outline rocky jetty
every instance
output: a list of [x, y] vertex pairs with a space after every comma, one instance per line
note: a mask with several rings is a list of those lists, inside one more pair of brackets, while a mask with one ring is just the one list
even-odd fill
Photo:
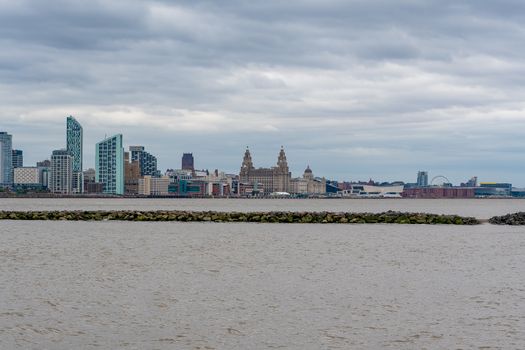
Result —
[[322, 224], [329, 223], [352, 224], [356, 223], [367, 224], [375, 223], [406, 224], [438, 224], [461, 225], [475, 225], [480, 223], [476, 218], [453, 215], [443, 215], [420, 213], [410, 213], [389, 211], [381, 213], [356, 213], [334, 212], [285, 212], [281, 211], [267, 212], [226, 212], [204, 211], [0, 211], [0, 220], [57, 220], [80, 221], [102, 221], [109, 220], [132, 221], [169, 221], [192, 222], [242, 222], [265, 223], [315, 223]]
[[517, 213], [509, 214], [501, 216], [496, 216], [489, 219], [490, 224], [503, 225], [525, 225], [525, 212], [519, 212]]

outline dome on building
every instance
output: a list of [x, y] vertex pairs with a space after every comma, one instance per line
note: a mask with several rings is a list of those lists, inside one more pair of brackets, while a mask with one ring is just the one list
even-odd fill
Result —
[[304, 172], [306, 174], [311, 174], [312, 172], [312, 171], [309, 166], [310, 165], [308, 165]]

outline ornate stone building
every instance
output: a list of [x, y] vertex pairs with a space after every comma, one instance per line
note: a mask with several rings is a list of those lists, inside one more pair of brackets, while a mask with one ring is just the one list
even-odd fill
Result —
[[[239, 183], [260, 190], [265, 194], [269, 194], [275, 192], [290, 192], [290, 186], [291, 174], [287, 162], [285, 151], [281, 145], [281, 148], [276, 166], [269, 168], [255, 168], [252, 161], [251, 155], [248, 148], [246, 149], [239, 176]], [[242, 196], [245, 193], [241, 193]]]
[[326, 178], [319, 179], [314, 177], [313, 172], [308, 165], [305, 170], [302, 178], [295, 178], [291, 180], [291, 192], [297, 194], [326, 194]]

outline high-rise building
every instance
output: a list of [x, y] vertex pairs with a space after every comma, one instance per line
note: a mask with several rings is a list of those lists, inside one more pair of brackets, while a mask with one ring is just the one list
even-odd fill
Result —
[[124, 152], [125, 176], [125, 194], [138, 194], [138, 187], [140, 175], [140, 165], [138, 160], [130, 162], [129, 157], [129, 152]]
[[181, 168], [183, 170], [189, 170], [194, 171], [194, 158], [192, 154], [193, 153], [184, 153], [182, 157]]
[[49, 188], [52, 193], [63, 194], [72, 194], [72, 181], [73, 177], [72, 168], [73, 158], [67, 150], [63, 149], [61, 150], [56, 150], [52, 152], [51, 159], [50, 175]]
[[78, 121], [74, 117], [68, 116], [66, 122], [67, 131], [66, 134], [66, 140], [67, 150], [73, 158], [73, 169], [72, 167], [73, 175], [72, 177], [73, 181], [72, 185], [74, 193], [83, 193], [83, 180], [82, 176], [83, 164], [83, 131], [82, 127]]
[[52, 165], [51, 164], [50, 160], [46, 160], [48, 159], [44, 160], [39, 162], [37, 162], [36, 166], [39, 167], [44, 167], [48, 168]]
[[96, 144], [96, 158], [95, 163], [96, 169], [96, 182], [100, 182], [103, 183], [103, 192], [109, 194], [124, 195], [124, 157], [123, 138], [122, 134], [117, 134], [102, 141]]
[[14, 150], [13, 148], [12, 153], [12, 166], [14, 170], [14, 168], [23, 167], [23, 151], [21, 150]]
[[426, 171], [419, 171], [417, 177], [417, 186], [420, 187], [427, 187], [428, 185], [428, 172]]
[[51, 164], [50, 160], [46, 160], [38, 162], [37, 161], [36, 165], [40, 172], [41, 176], [41, 183], [44, 189], [45, 188], [49, 188], [50, 186], [51, 176], [51, 172], [50, 167], [51, 169]]
[[140, 175], [145, 176], [147, 175], [157, 177], [161, 175], [157, 168], [157, 158], [144, 150], [146, 149], [142, 146], [130, 146], [129, 150], [131, 153], [131, 161], [138, 161], [140, 168]]
[[6, 132], [0, 132], [0, 185], [12, 185], [12, 177], [13, 173], [12, 168], [12, 136]]
[[273, 192], [290, 192], [290, 186], [291, 174], [289, 170], [284, 149], [282, 146], [281, 148], [276, 166], [269, 168], [256, 168], [254, 167], [249, 149], [246, 149], [239, 177], [239, 182], [249, 186], [256, 188], [261, 185], [265, 194], [269, 194]]

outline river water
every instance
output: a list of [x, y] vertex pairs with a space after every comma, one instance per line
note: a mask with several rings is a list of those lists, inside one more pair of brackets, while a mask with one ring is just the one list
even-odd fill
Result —
[[184, 210], [247, 211], [338, 211], [361, 212], [381, 212], [389, 210], [472, 216], [482, 219], [487, 219], [493, 216], [506, 214], [518, 211], [525, 211], [525, 199], [365, 199], [101, 199], [93, 198], [71, 199], [16, 199], [0, 198], [0, 210]]
[[[524, 349], [525, 344], [525, 228], [504, 226], [350, 225], [184, 223], [0, 221], [0, 349], [383, 349]], [[295, 200], [284, 201], [264, 200], [109, 200], [0, 200], [0, 209], [124, 209], [261, 210], [341, 210], [364, 211], [400, 210], [459, 213], [483, 218], [518, 210], [524, 206], [522, 201], [473, 200], [469, 201]]]

